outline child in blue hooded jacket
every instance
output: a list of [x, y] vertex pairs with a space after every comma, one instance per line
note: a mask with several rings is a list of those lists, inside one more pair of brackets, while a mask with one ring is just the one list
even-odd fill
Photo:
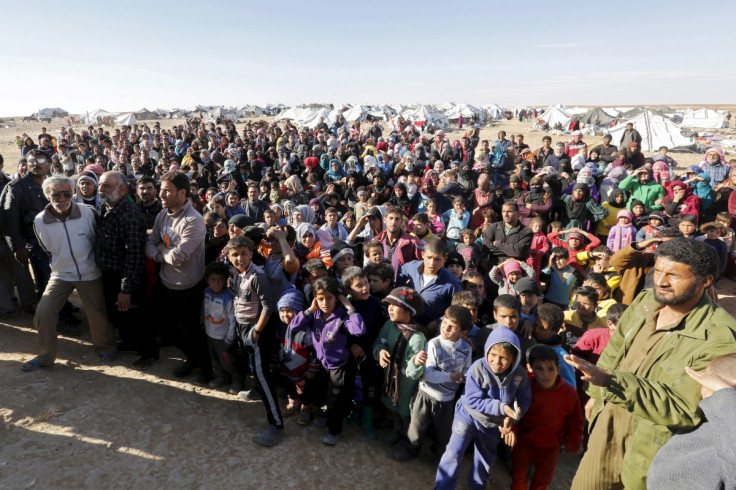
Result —
[[519, 420], [531, 405], [531, 390], [528, 377], [521, 362], [522, 355], [518, 338], [515, 333], [502, 324], [492, 331], [485, 344], [485, 356], [474, 362], [467, 373], [465, 392], [456, 404], [451, 438], [441, 459], [436, 476], [436, 489], [450, 489], [456, 487], [464, 453], [470, 442], [474, 443], [474, 460], [467, 480], [471, 488], [485, 488], [489, 473], [496, 456], [496, 448], [502, 433], [508, 445], [513, 445], [513, 433], [509, 433], [510, 422]]

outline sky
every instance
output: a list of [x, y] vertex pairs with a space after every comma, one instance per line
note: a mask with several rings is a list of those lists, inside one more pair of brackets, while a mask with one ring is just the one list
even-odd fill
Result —
[[461, 2], [378, 0], [365, 2], [281, 1], [196, 1], [55, 2], [40, 0], [31, 3], [5, 0], [18, 8], [5, 6], [0, 24], [4, 44], [0, 48], [0, 116], [26, 115], [46, 107], [60, 107], [76, 114], [101, 108], [113, 112], [206, 105], [333, 103], [468, 103], [478, 105], [496, 103], [503, 106], [550, 104], [620, 106], [647, 104], [736, 104], [736, 58], [732, 49], [736, 44], [736, 1], [711, 1], [698, 5], [687, 1], [547, 2], [534, 0], [511, 2], [465, 0]]

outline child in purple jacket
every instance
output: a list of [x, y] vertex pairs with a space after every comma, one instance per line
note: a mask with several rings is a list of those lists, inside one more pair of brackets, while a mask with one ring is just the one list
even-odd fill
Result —
[[521, 362], [522, 356], [517, 335], [504, 325], [499, 325], [490, 334], [485, 344], [483, 357], [473, 363], [467, 373], [465, 392], [457, 402], [450, 440], [442, 457], [437, 471], [435, 489], [452, 489], [456, 488], [464, 453], [470, 443], [474, 443], [474, 460], [467, 480], [471, 488], [485, 488], [490, 469], [495, 461], [497, 444], [503, 434], [506, 444], [513, 446], [515, 434], [509, 430], [512, 421], [518, 421], [531, 405], [531, 390], [528, 376]]
[[352, 403], [357, 364], [351, 359], [351, 354], [348, 344], [348, 335], [359, 336], [366, 332], [363, 320], [348, 299], [340, 294], [338, 282], [333, 278], [328, 277], [319, 279], [313, 283], [314, 300], [308, 309], [298, 314], [291, 323], [291, 328], [294, 332], [305, 329], [311, 333], [312, 341], [317, 357], [328, 374], [327, 387], [327, 425], [329, 432], [322, 440], [325, 444], [335, 445], [339, 439], [342, 429], [342, 422], [347, 415]]

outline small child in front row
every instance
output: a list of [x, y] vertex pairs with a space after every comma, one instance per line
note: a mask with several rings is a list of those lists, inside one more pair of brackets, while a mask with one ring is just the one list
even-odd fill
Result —
[[395, 431], [384, 438], [387, 444], [394, 446], [405, 438], [408, 430], [411, 398], [424, 371], [424, 365], [427, 359], [426, 347], [426, 338], [423, 332], [424, 328], [414, 321], [415, 316], [422, 313], [423, 305], [421, 297], [416, 290], [406, 287], [394, 288], [383, 300], [388, 306], [389, 319], [381, 329], [373, 347], [374, 356], [384, 370], [384, 392], [382, 398], [384, 405], [393, 412]]
[[291, 329], [295, 332], [304, 329], [310, 332], [316, 355], [328, 374], [327, 387], [327, 426], [329, 433], [322, 438], [323, 443], [334, 446], [340, 438], [343, 421], [352, 405], [353, 394], [355, 385], [356, 366], [348, 346], [349, 335], [358, 336], [365, 334], [365, 326], [361, 317], [346, 298], [340, 294], [340, 287], [336, 279], [329, 277], [316, 280], [313, 284], [314, 300], [308, 309], [298, 314], [291, 323]]
[[283, 414], [285, 418], [298, 413], [297, 423], [304, 426], [311, 422], [311, 412], [314, 384], [313, 380], [320, 369], [320, 364], [315, 354], [310, 333], [305, 329], [295, 331], [291, 329], [290, 325], [298, 312], [304, 311], [304, 298], [302, 292], [290, 285], [282, 294], [277, 305], [281, 322], [278, 328], [278, 335], [280, 343], [279, 360], [279, 370], [284, 382], [288, 397], [288, 404]]
[[473, 323], [472, 315], [466, 307], [456, 305], [448, 307], [441, 322], [439, 336], [432, 339], [427, 343], [427, 357], [424, 374], [420, 381], [418, 391], [411, 405], [411, 420], [407, 435], [407, 443], [394, 446], [394, 458], [400, 461], [405, 461], [414, 457], [419, 453], [424, 435], [430, 426], [434, 426], [435, 441], [438, 455], [443, 454], [450, 436], [457, 392], [465, 379], [465, 375], [472, 362], [472, 348], [465, 338], [469, 332]]
[[468, 480], [471, 488], [485, 488], [489, 473], [496, 456], [496, 448], [502, 435], [507, 443], [513, 444], [513, 438], [508, 429], [512, 421], [518, 421], [530, 407], [532, 402], [529, 378], [520, 362], [522, 357], [518, 337], [504, 325], [498, 325], [490, 335], [484, 346], [484, 356], [473, 363], [467, 373], [465, 392], [457, 402], [450, 440], [440, 461], [436, 476], [435, 489], [452, 489], [456, 487], [465, 451], [470, 442], [474, 443], [474, 458]]
[[[519, 423], [513, 429], [517, 436], [512, 456], [512, 490], [547, 488], [552, 481], [561, 447], [564, 443], [564, 451], [568, 453], [577, 453], [581, 446], [583, 426], [582, 414], [576, 390], [563, 381], [559, 375], [559, 359], [557, 354], [551, 347], [544, 345], [536, 345], [529, 349], [527, 367], [529, 374], [532, 396], [531, 406]], [[531, 484], [527, 487], [527, 476], [532, 462], [535, 469]]]
[[242, 377], [239, 371], [235, 356], [230, 353], [230, 348], [235, 338], [237, 322], [234, 309], [234, 294], [227, 286], [227, 281], [230, 276], [229, 266], [221, 262], [211, 262], [206, 268], [204, 277], [208, 287], [204, 290], [203, 313], [203, 321], [207, 339], [209, 353], [212, 364], [214, 377], [209, 383], [210, 388], [217, 388], [225, 384], [225, 373], [229, 373], [232, 383], [228, 392], [237, 395], [242, 389]]

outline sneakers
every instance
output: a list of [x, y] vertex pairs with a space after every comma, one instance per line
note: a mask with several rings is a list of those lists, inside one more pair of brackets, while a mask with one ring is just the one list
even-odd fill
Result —
[[297, 414], [299, 412], [300, 412], [301, 407], [301, 403], [299, 402], [295, 402], [294, 404], [290, 403], [286, 406], [285, 410], [281, 413], [284, 418], [287, 418]]
[[259, 391], [255, 388], [245, 391], [241, 391], [236, 395], [240, 398], [246, 401], [256, 401], [261, 400], [261, 396]]
[[303, 407], [299, 413], [297, 420], [297, 424], [303, 426], [308, 426], [311, 422], [311, 408], [307, 407]]
[[279, 427], [274, 425], [270, 425], [263, 433], [259, 435], [256, 441], [260, 444], [267, 447], [275, 446], [279, 441], [284, 431], [283, 427]]
[[208, 384], [209, 387], [214, 389], [219, 388], [225, 384], [227, 384], [226, 383], [225, 379], [221, 377], [217, 377], [217, 378], [212, 379]]
[[238, 395], [238, 393], [242, 391], [243, 385], [242, 387], [242, 383], [238, 382], [234, 382], [230, 387], [228, 390], [229, 393], [233, 395]]
[[338, 441], [340, 437], [340, 434], [329, 434], [329, 433], [322, 437], [322, 442], [327, 445], [334, 446]]

